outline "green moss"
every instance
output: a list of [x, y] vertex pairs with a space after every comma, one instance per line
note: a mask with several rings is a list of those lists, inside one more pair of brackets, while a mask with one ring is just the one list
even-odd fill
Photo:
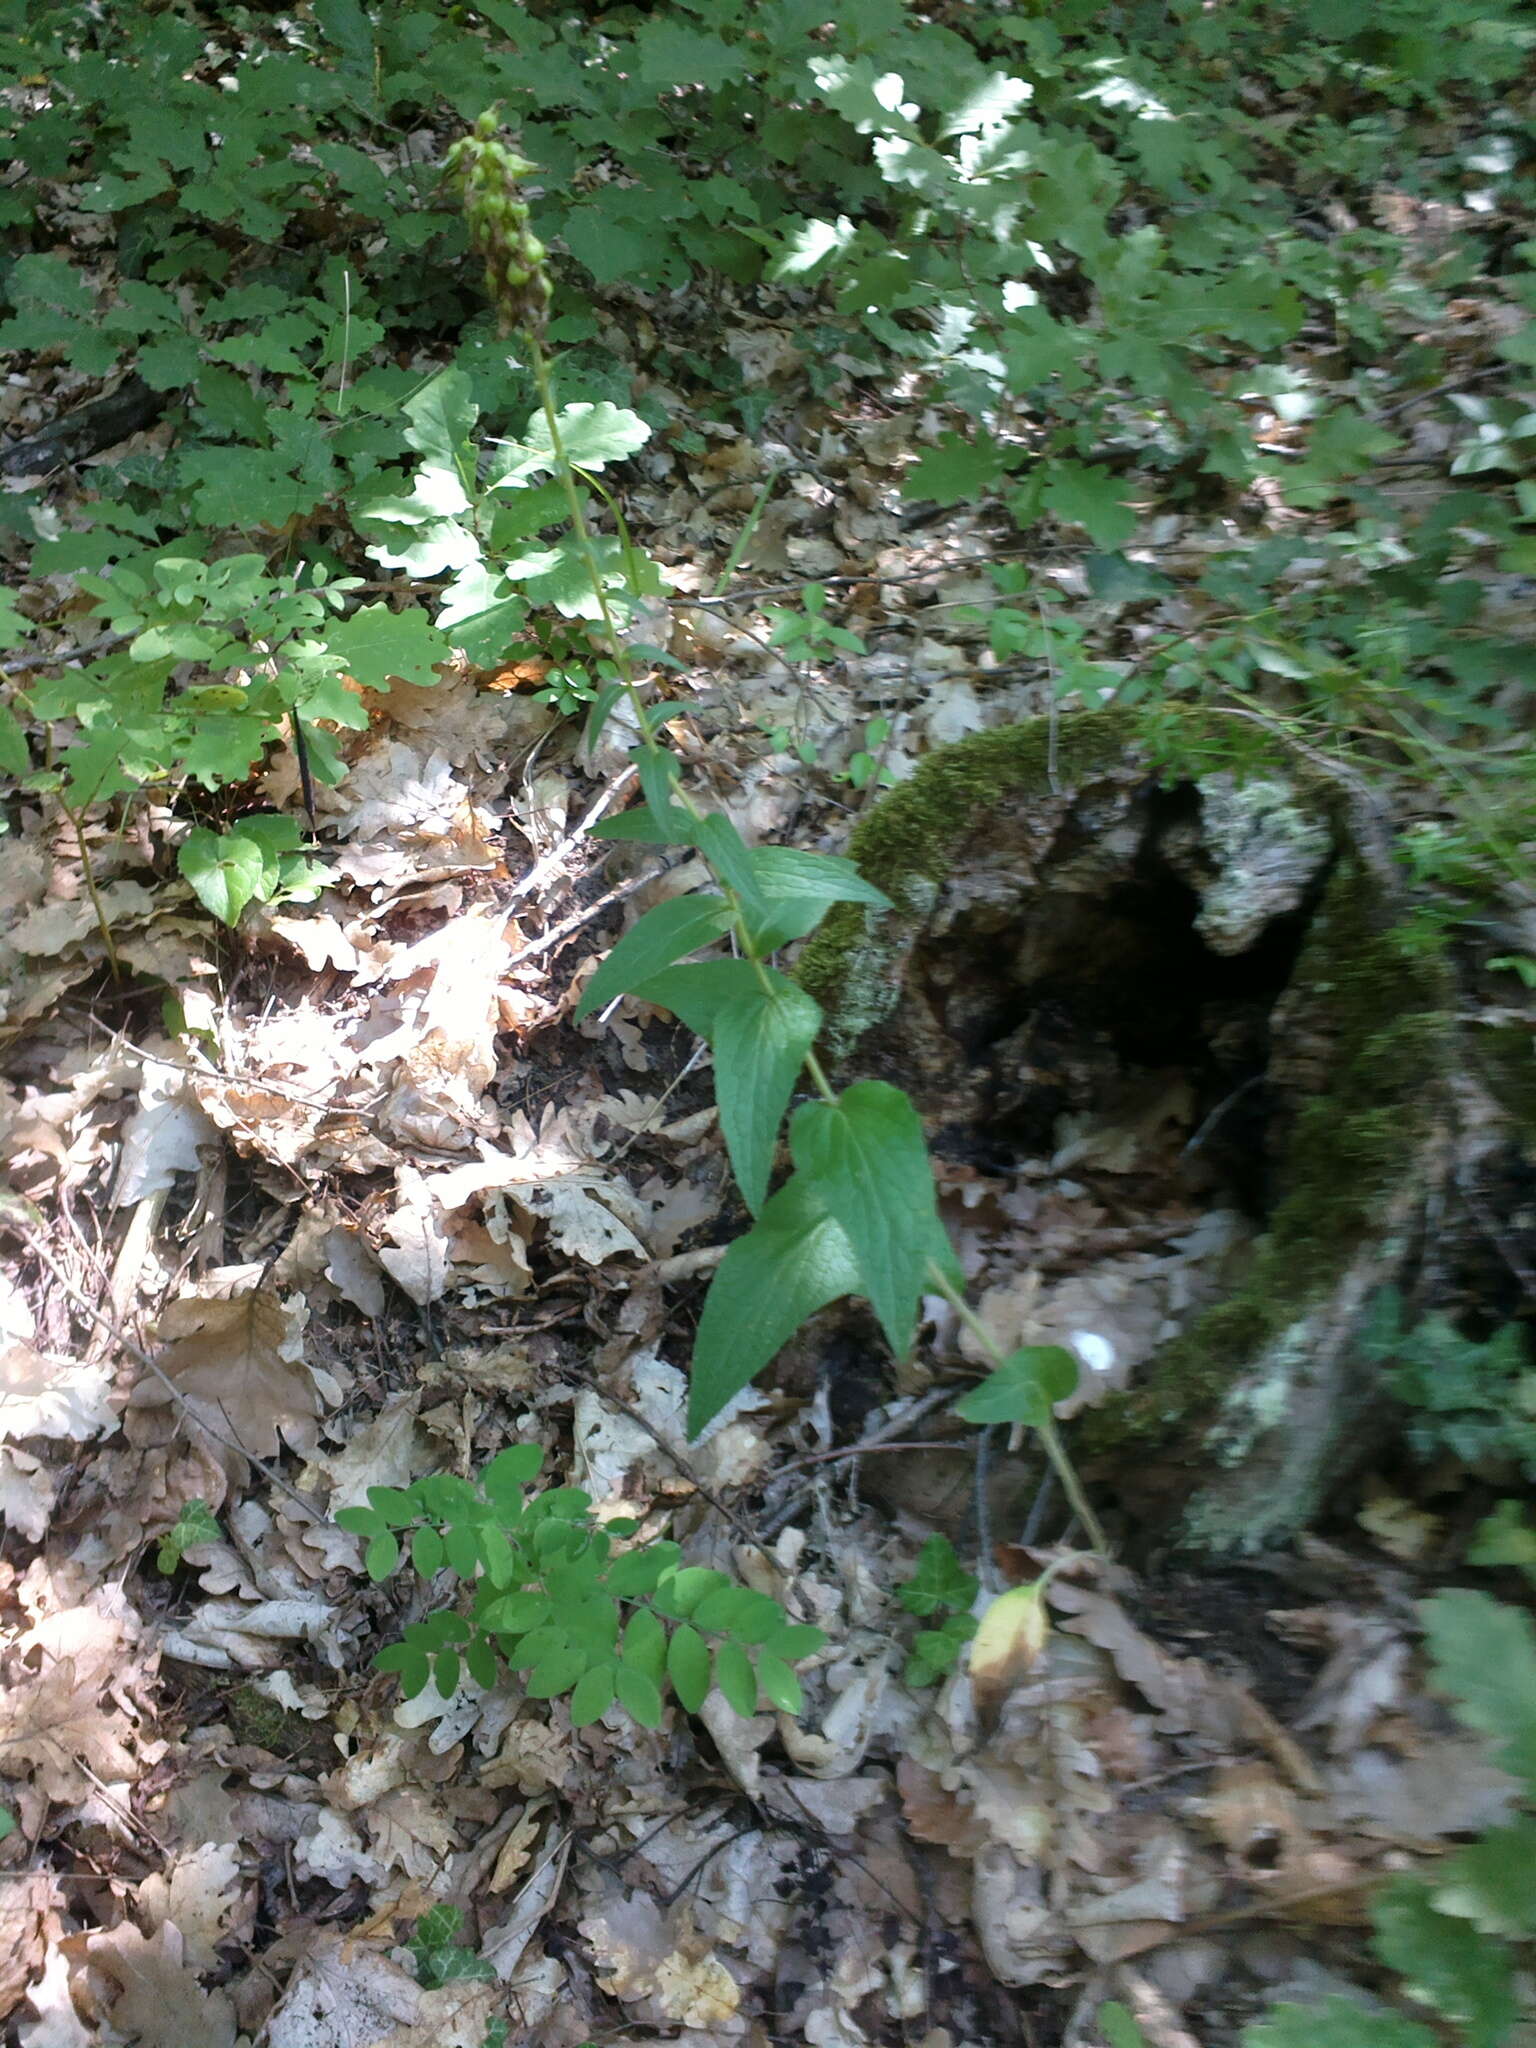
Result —
[[[1325, 1297], [1348, 1266], [1420, 1147], [1436, 1113], [1435, 1077], [1445, 1070], [1449, 1047], [1449, 984], [1442, 961], [1406, 955], [1391, 928], [1383, 929], [1377, 889], [1353, 862], [1345, 862], [1329, 884], [1292, 981], [1336, 1032], [1328, 1093], [1303, 1106], [1285, 1154], [1285, 1192], [1234, 1296], [1209, 1310], [1161, 1350], [1142, 1386], [1081, 1418], [1074, 1443], [1084, 1457], [1108, 1456], [1133, 1443], [1148, 1449], [1187, 1435], [1191, 1421], [1214, 1413], [1239, 1373], [1267, 1350], [1274, 1350], [1279, 1385], [1286, 1335]], [[1219, 1455], [1230, 1460], [1240, 1454], [1228, 1416]]]
[[231, 1689], [223, 1703], [230, 1728], [238, 1743], [262, 1749], [286, 1761], [301, 1761], [319, 1745], [321, 1761], [333, 1761], [329, 1754], [329, 1730], [284, 1707], [258, 1685], [247, 1681]]
[[1482, 1028], [1472, 1040], [1472, 1049], [1491, 1093], [1515, 1122], [1527, 1146], [1536, 1146], [1536, 1054], [1529, 1027], [1521, 1022]]
[[[911, 778], [880, 800], [852, 833], [846, 852], [896, 906], [896, 916], [856, 905], [836, 905], [802, 951], [794, 975], [827, 1013], [826, 1051], [839, 1059], [898, 1006], [901, 988], [890, 970], [898, 948], [893, 926], [901, 918], [923, 918], [932, 907], [958, 850], [988, 812], [1013, 793], [1052, 788], [1051, 721], [1043, 719], [975, 734], [928, 757]], [[1055, 731], [1054, 780], [1064, 789], [1145, 756], [1135, 712], [1113, 710], [1063, 717]], [[1231, 744], [1232, 722], [1192, 710], [1184, 722], [1192, 745], [1209, 749]], [[1304, 781], [1278, 745], [1254, 744], [1251, 726], [1243, 734], [1246, 765], [1283, 768], [1301, 788]], [[1324, 786], [1305, 784], [1306, 797], [1332, 812], [1336, 793]]]
[[[1442, 956], [1416, 955], [1401, 944], [1377, 881], [1355, 861], [1344, 859], [1328, 884], [1292, 980], [1302, 1003], [1330, 1033], [1327, 1093], [1301, 1108], [1286, 1150], [1284, 1193], [1236, 1291], [1162, 1348], [1142, 1385], [1081, 1416], [1073, 1426], [1074, 1450], [1089, 1460], [1174, 1445], [1195, 1466], [1214, 1458], [1238, 1462], [1307, 1367], [1309, 1311], [1324, 1302], [1374, 1225], [1385, 1201], [1418, 1151], [1435, 1110], [1434, 1077], [1446, 1069], [1450, 987]], [[880, 801], [854, 833], [848, 851], [897, 906], [895, 914], [839, 905], [801, 955], [797, 976], [829, 1013], [828, 1052], [839, 1058], [900, 1003], [901, 928], [930, 911], [956, 857], [992, 807], [1021, 790], [1049, 791], [1050, 732], [1043, 721], [973, 736], [930, 757], [907, 783]], [[1146, 760], [1134, 714], [1112, 711], [1062, 719], [1057, 737], [1057, 785], [1067, 790], [1109, 770]], [[1283, 770], [1302, 809], [1324, 812], [1347, 844], [1346, 804], [1338, 788], [1275, 744], [1255, 747], [1252, 727], [1241, 733], [1244, 767]], [[1232, 721], [1192, 711], [1179, 717], [1181, 756], [1196, 776], [1231, 759]], [[1250, 1395], [1248, 1416], [1221, 1411], [1236, 1381], [1262, 1357], [1274, 1370]], [[1304, 1484], [1298, 1474], [1271, 1474], [1275, 1487]]]

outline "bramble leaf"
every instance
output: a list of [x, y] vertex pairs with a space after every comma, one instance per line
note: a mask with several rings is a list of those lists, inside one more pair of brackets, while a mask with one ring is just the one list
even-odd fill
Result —
[[1334, 1995], [1317, 2005], [1281, 2004], [1262, 2020], [1243, 2029], [1243, 2048], [1438, 2048], [1437, 2037], [1429, 2030], [1394, 2013], [1364, 2008], [1353, 2000]]
[[1518, 1940], [1536, 1935], [1536, 1816], [1524, 1815], [1505, 1827], [1493, 1829], [1437, 1867], [1433, 1880], [1433, 1904], [1442, 1913], [1470, 1922], [1484, 1933]]
[[1527, 1613], [1473, 1590], [1449, 1589], [1420, 1604], [1420, 1610], [1435, 1663], [1437, 1682], [1452, 1696], [1461, 1719], [1500, 1742], [1497, 1762], [1536, 1789], [1536, 1629]]
[[1501, 1944], [1487, 1940], [1464, 1920], [1447, 1916], [1435, 1909], [1428, 1884], [1404, 1876], [1384, 1888], [1373, 1901], [1371, 1909], [1378, 1955], [1404, 1978], [1406, 1990], [1456, 2024], [1469, 2048], [1497, 2048], [1518, 2014], [1510, 1954]]

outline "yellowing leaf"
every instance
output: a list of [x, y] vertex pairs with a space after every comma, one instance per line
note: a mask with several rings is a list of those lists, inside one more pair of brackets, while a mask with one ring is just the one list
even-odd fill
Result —
[[1017, 1684], [1037, 1663], [1048, 1638], [1050, 1626], [1041, 1584], [1016, 1587], [994, 1599], [981, 1617], [969, 1651], [968, 1667], [978, 1710], [986, 1717], [995, 1716]]

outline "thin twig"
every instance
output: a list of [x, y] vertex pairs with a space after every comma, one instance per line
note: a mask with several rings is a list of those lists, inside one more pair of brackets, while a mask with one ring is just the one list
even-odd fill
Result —
[[648, 868], [627, 878], [592, 903], [511, 954], [503, 964], [503, 971], [545, 954], [586, 925], [642, 887], [670, 871], [667, 863], [655, 868]]
[[560, 866], [575, 846], [601, 818], [638, 772], [632, 764], [627, 764], [604, 787], [579, 824], [533, 866], [513, 887], [509, 901], [515, 901], [529, 894]]
[[49, 1251], [13, 1213], [4, 1219], [46, 1268], [75, 1307], [108, 1333], [116, 1345], [133, 1361], [153, 1375], [168, 1392], [191, 1427], [204, 1433], [252, 1465], [276, 1488], [289, 1497], [312, 1523], [321, 1524], [327, 1519], [270, 1465], [230, 1435], [226, 1435], [195, 1411], [186, 1396], [154, 1358], [125, 1335], [116, 1321], [81, 1294], [58, 1266]]
[[105, 635], [81, 646], [56, 648], [52, 650], [22, 656], [0, 663], [0, 675], [10, 676], [89, 659], [125, 644], [136, 636], [132, 632], [119, 632]]

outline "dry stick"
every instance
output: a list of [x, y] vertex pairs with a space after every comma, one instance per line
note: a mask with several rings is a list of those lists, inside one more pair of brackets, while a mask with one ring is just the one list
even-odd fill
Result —
[[108, 1332], [118, 1347], [131, 1359], [158, 1379], [191, 1425], [253, 1465], [275, 1487], [290, 1498], [313, 1524], [322, 1524], [326, 1519], [273, 1468], [231, 1435], [226, 1435], [193, 1411], [191, 1403], [155, 1359], [125, 1335], [116, 1321], [87, 1300], [61, 1271], [46, 1246], [38, 1242], [33, 1232], [13, 1216], [5, 1220], [46, 1268], [76, 1308]]
[[633, 765], [626, 764], [605, 786], [578, 825], [532, 867], [513, 888], [509, 901], [517, 901], [537, 887], [555, 870], [593, 825], [597, 823], [637, 772]]
[[681, 1475], [692, 1485], [702, 1498], [734, 1528], [745, 1543], [760, 1551], [764, 1548], [758, 1535], [701, 1480], [688, 1461], [637, 1408], [600, 1384], [591, 1376], [578, 1369], [571, 1369], [569, 1377], [596, 1394], [604, 1402], [617, 1409], [646, 1434]]
[[615, 886], [591, 904], [520, 948], [503, 963], [503, 969], [509, 969], [550, 951], [587, 924], [643, 886], [669, 871], [668, 863], [658, 867], [645, 869]]
[[67, 647], [22, 656], [0, 663], [0, 675], [10, 676], [55, 666], [66, 666], [71, 663], [91, 658], [125, 644], [136, 636], [132, 632], [108, 634], [81, 646]]
[[[830, 1451], [807, 1454], [781, 1467], [780, 1477], [835, 1457], [852, 1456], [882, 1448], [892, 1439], [951, 1398], [950, 1388], [933, 1389], [855, 1444]], [[763, 1532], [766, 1540], [770, 1540], [792, 1521], [805, 1501], [813, 1494], [814, 1487], [808, 1484], [797, 1489], [769, 1518]]]

